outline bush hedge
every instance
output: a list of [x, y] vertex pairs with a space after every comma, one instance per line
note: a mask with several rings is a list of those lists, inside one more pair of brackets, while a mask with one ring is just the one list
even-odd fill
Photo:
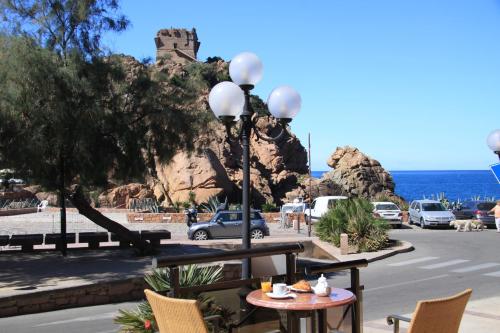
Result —
[[360, 198], [344, 200], [338, 201], [333, 208], [323, 215], [316, 225], [316, 233], [321, 240], [333, 243], [336, 247], [340, 246], [340, 235], [345, 232], [349, 238], [349, 244], [357, 247], [358, 252], [363, 252], [376, 251], [382, 249], [387, 246], [388, 240], [387, 230], [390, 228], [385, 220], [375, 218], [372, 213], [373, 209], [372, 205], [368, 200]]

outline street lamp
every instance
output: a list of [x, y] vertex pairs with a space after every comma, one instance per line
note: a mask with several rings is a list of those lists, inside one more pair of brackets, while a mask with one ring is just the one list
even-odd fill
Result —
[[[287, 131], [286, 126], [300, 110], [301, 104], [301, 97], [294, 89], [288, 86], [281, 86], [274, 89], [267, 100], [267, 105], [270, 112], [279, 122], [282, 128], [281, 132], [275, 137], [269, 137], [259, 132], [255, 126], [256, 120], [250, 101], [250, 92], [262, 78], [263, 68], [262, 62], [255, 54], [248, 52], [239, 54], [232, 59], [229, 66], [229, 73], [233, 82], [222, 82], [213, 87], [209, 95], [209, 105], [214, 113], [226, 127], [227, 136], [229, 140], [240, 140], [242, 147], [243, 186], [242, 191], [243, 216], [242, 235], [242, 249], [251, 249], [250, 234], [250, 188], [249, 141], [252, 129], [259, 139], [270, 142], [276, 141]], [[242, 267], [242, 278], [251, 278], [250, 259], [244, 259]], [[240, 126], [238, 137], [233, 138], [231, 128], [236, 122], [238, 115]]]
[[500, 160], [500, 129], [496, 129], [489, 134], [487, 138], [487, 144], [492, 151], [496, 154], [497, 154]]

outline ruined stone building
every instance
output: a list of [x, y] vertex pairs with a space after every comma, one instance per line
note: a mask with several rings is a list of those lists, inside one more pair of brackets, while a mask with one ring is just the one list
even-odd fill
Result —
[[156, 55], [156, 59], [166, 56], [175, 62], [185, 64], [190, 62], [197, 61], [197, 54], [200, 44], [197, 37], [196, 29], [194, 27], [190, 32], [186, 29], [180, 29], [173, 28], [169, 29], [162, 29], [158, 31], [155, 40], [157, 50]]

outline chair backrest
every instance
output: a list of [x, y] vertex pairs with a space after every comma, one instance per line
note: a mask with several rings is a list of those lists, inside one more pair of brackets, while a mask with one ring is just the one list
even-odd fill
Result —
[[208, 330], [196, 300], [191, 300], [171, 298], [160, 295], [150, 290], [146, 289], [144, 292], [151, 307], [160, 333], [184, 332], [203, 333], [208, 333]]
[[451, 333], [457, 333], [459, 329], [460, 323], [467, 303], [472, 292], [472, 289], [468, 289], [458, 294], [447, 298], [431, 300], [419, 301], [409, 326], [408, 333], [421, 333], [428, 332]]

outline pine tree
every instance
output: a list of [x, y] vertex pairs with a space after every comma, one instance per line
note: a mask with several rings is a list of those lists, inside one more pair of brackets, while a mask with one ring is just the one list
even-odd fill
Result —
[[[105, 185], [111, 170], [122, 179], [140, 177], [152, 162], [152, 157], [156, 152], [168, 159], [179, 148], [190, 147], [190, 141], [196, 134], [196, 118], [192, 112], [180, 110], [171, 101], [175, 98], [162, 88], [162, 79], [153, 77], [146, 65], [141, 66], [133, 78], [127, 77], [121, 58], [107, 55], [102, 49], [101, 38], [106, 31], [123, 31], [128, 25], [127, 19], [118, 13], [117, 0], [1, 0], [0, 4], [4, 21], [2, 25], [4, 33], [0, 39], [0, 165], [13, 168], [21, 175], [60, 193], [61, 215], [61, 234], [65, 234], [65, 198], [69, 199], [82, 214], [125, 240], [129, 240], [143, 252], [149, 250], [149, 245], [120, 224], [108, 219], [90, 206], [83, 196], [81, 187], [72, 185]], [[184, 98], [190, 98], [187, 89]]]

